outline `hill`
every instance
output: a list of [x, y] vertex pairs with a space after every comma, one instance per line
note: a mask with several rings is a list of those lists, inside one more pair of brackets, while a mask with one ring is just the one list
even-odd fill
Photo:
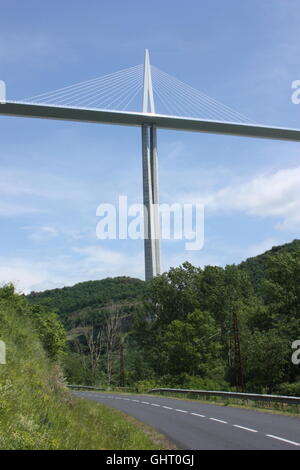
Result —
[[33, 304], [43, 305], [56, 311], [66, 327], [69, 329], [75, 327], [84, 318], [91, 317], [108, 308], [113, 304], [122, 309], [124, 313], [131, 311], [142, 302], [145, 291], [145, 282], [141, 280], [123, 276], [125, 277], [108, 278], [101, 280], [82, 282], [70, 287], [66, 287], [59, 289], [48, 290], [41, 292], [33, 292], [27, 296], [28, 301]]
[[255, 290], [259, 290], [262, 282], [266, 275], [270, 258], [279, 254], [284, 253], [290, 253], [292, 254], [300, 250], [300, 240], [296, 239], [289, 243], [282, 245], [272, 247], [272, 249], [265, 252], [265, 253], [249, 258], [245, 261], [240, 263], [239, 267], [248, 273]]
[[275, 247], [260, 255], [249, 259], [238, 265], [229, 265], [225, 267], [207, 266], [202, 269], [186, 263], [165, 273], [149, 282], [123, 277], [84, 282], [71, 287], [30, 294], [29, 302], [56, 309], [68, 332], [69, 352], [65, 361], [65, 373], [70, 383], [95, 384], [101, 386], [133, 386], [148, 389], [156, 385], [169, 387], [226, 389], [235, 384], [235, 351], [233, 347], [233, 312], [238, 316], [242, 360], [246, 391], [268, 393], [279, 392], [284, 394], [293, 393], [299, 388], [299, 373], [296, 367], [291, 366], [291, 344], [300, 336], [300, 240], [295, 240], [290, 243]]
[[[133, 306], [139, 305], [143, 300], [146, 290], [146, 284], [143, 280], [122, 276], [124, 277], [108, 278], [101, 280], [81, 282], [71, 287], [58, 288], [41, 292], [31, 292], [27, 297], [30, 303], [44, 305], [56, 311], [59, 315], [62, 321], [67, 325], [69, 319], [79, 318], [83, 314], [89, 315], [113, 304], [117, 304], [125, 310]], [[239, 268], [247, 272], [255, 289], [258, 289], [267, 272], [269, 258], [275, 256], [280, 253], [294, 253], [300, 249], [300, 240], [295, 239], [293, 242], [278, 246], [276, 246], [262, 254], [249, 258], [238, 265]]]

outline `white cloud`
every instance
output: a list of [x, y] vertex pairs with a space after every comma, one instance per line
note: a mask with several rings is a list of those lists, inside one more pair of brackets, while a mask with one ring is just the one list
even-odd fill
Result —
[[179, 253], [171, 254], [165, 253], [162, 259], [162, 268], [164, 272], [168, 271], [171, 267], [177, 267], [186, 261], [190, 262], [193, 266], [199, 266], [203, 268], [208, 265], [219, 266], [224, 265], [224, 262], [218, 256], [211, 253], [206, 253], [202, 250], [198, 251], [187, 251], [183, 250]]
[[39, 261], [34, 261], [24, 258], [16, 258], [4, 257], [0, 258], [0, 284], [12, 282], [20, 292], [28, 293], [34, 290], [42, 290], [70, 285], [80, 282], [118, 276], [128, 275], [134, 277], [143, 278], [144, 273], [143, 252], [130, 255], [124, 251], [116, 251], [95, 245], [83, 247], [84, 248], [74, 247], [71, 249], [77, 256], [73, 257], [67, 254], [62, 256], [52, 257], [45, 257]]
[[131, 255], [127, 254], [125, 251], [116, 251], [105, 248], [99, 245], [93, 245], [82, 248], [73, 248], [73, 251], [83, 256], [82, 259], [79, 263], [83, 271], [88, 275], [93, 276], [97, 275], [101, 277], [126, 275], [134, 277], [142, 277], [144, 272], [143, 257], [143, 253], [141, 252]]
[[1, 201], [0, 204], [0, 216], [8, 217], [26, 214], [37, 213], [35, 212], [40, 212], [38, 209], [29, 205], [23, 204], [18, 204]]
[[19, 170], [14, 168], [2, 167], [0, 174], [0, 195], [8, 197], [23, 197], [30, 196], [55, 200], [70, 200], [70, 201], [86, 199], [87, 189], [83, 184], [79, 184], [78, 181], [73, 181], [58, 174], [28, 170]]
[[47, 241], [58, 236], [59, 234], [58, 230], [56, 228], [49, 226], [39, 226], [37, 227], [23, 227], [24, 230], [28, 230], [32, 233], [29, 234], [29, 238], [32, 240], [37, 241]]
[[62, 282], [55, 282], [47, 280], [44, 281], [40, 282], [39, 282], [36, 284], [31, 285], [27, 292], [31, 292], [33, 291], [37, 292], [42, 291], [59, 288], [62, 288], [66, 285]]
[[271, 248], [280, 244], [280, 242], [274, 238], [268, 238], [258, 243], [254, 244], [243, 250], [241, 250], [243, 259], [245, 259], [259, 255], [271, 249]]
[[43, 264], [39, 263], [35, 263], [25, 259], [15, 258], [2, 258], [0, 261], [0, 283], [3, 284], [12, 282], [16, 287], [18, 291], [27, 293], [31, 284], [39, 283], [41, 279], [47, 278], [48, 273], [46, 268]]
[[288, 230], [298, 229], [300, 226], [300, 166], [294, 168], [282, 169], [272, 174], [266, 174], [258, 176], [245, 183], [236, 185], [228, 186], [209, 195], [203, 196], [199, 196], [193, 195], [193, 200], [197, 199], [202, 201], [209, 208], [220, 211], [243, 211], [254, 216], [274, 217], [281, 218], [281, 222], [277, 224], [276, 228]]

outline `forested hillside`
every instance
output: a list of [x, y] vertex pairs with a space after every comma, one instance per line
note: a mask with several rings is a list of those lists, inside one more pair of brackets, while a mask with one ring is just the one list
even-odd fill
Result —
[[31, 303], [41, 303], [57, 309], [58, 313], [63, 315], [71, 312], [80, 310], [82, 308], [93, 306], [102, 306], [108, 303], [116, 302], [126, 300], [135, 300], [142, 299], [144, 290], [143, 281], [127, 277], [118, 277], [114, 278], [108, 278], [97, 281], [90, 281], [79, 283], [71, 287], [66, 287], [59, 289], [48, 290], [37, 293], [33, 292], [27, 297]]
[[297, 239], [292, 242], [284, 245], [276, 246], [262, 254], [258, 256], [250, 258], [240, 264], [241, 269], [245, 270], [249, 273], [251, 280], [255, 288], [258, 290], [260, 289], [263, 280], [266, 276], [266, 274], [268, 267], [268, 262], [271, 257], [277, 254], [282, 253], [294, 253], [300, 250], [300, 240]]
[[[186, 263], [146, 283], [136, 279], [125, 278], [107, 279], [79, 284], [70, 288], [59, 289], [29, 295], [30, 302], [55, 307], [68, 332], [69, 351], [65, 360], [65, 372], [69, 381], [75, 383], [96, 384], [104, 386], [135, 386], [138, 390], [156, 385], [178, 387], [228, 389], [238, 387], [253, 392], [300, 394], [300, 367], [292, 363], [292, 342], [300, 338], [300, 240], [290, 243], [273, 249], [257, 257], [248, 259], [239, 266], [229, 265], [225, 267], [207, 266], [202, 269]], [[234, 345], [238, 337], [240, 345], [240, 358]]]

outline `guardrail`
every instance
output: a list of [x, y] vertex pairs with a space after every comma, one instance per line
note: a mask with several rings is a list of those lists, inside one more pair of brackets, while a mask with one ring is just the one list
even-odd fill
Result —
[[102, 391], [106, 389], [103, 388], [99, 388], [92, 386], [76, 385], [71, 385], [67, 384], [67, 387], [73, 389], [84, 389], [97, 390]]
[[289, 404], [293, 404], [300, 405], [300, 397], [262, 394], [247, 393], [235, 392], [217, 391], [203, 390], [179, 389], [163, 388], [155, 388], [157, 389], [152, 389], [147, 393], [160, 392], [166, 392], [184, 394], [192, 394], [198, 396], [204, 396], [208, 397], [211, 396], [215, 397], [232, 398], [257, 401], [273, 402]]

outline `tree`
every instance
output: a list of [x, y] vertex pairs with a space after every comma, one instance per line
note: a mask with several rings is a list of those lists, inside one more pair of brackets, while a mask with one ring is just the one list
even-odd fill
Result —
[[105, 317], [104, 326], [104, 342], [106, 353], [106, 360], [107, 376], [108, 384], [111, 384], [113, 369], [113, 355], [117, 348], [119, 341], [120, 337], [121, 325], [121, 316], [119, 312], [113, 307], [113, 311], [111, 313], [107, 313]]
[[215, 367], [216, 362], [219, 358], [220, 349], [219, 336], [219, 331], [213, 318], [208, 312], [203, 312], [198, 309], [188, 315], [186, 321], [174, 320], [167, 328], [162, 341], [164, 346], [165, 361], [167, 373], [176, 375], [185, 373], [191, 375], [207, 375], [210, 369]]
[[56, 313], [50, 311], [44, 307], [37, 305], [31, 305], [28, 312], [28, 315], [31, 319], [35, 327], [39, 334], [42, 343], [48, 355], [51, 359], [56, 361], [61, 359], [66, 349], [66, 332]]
[[199, 306], [196, 295], [195, 286], [197, 279], [202, 270], [193, 266], [190, 263], [186, 262], [177, 268], [171, 268], [168, 273], [156, 277], [150, 282], [147, 294], [148, 304], [148, 311], [151, 318], [155, 320], [156, 324], [156, 328], [162, 328], [167, 325], [173, 320], [177, 319], [184, 320], [188, 314], [192, 312]]
[[286, 321], [292, 319], [300, 320], [300, 250], [293, 253], [281, 253], [275, 256], [269, 258], [267, 277], [263, 284], [263, 294], [265, 302], [272, 311], [274, 320], [282, 321], [283, 319]]
[[[103, 331], [100, 329], [95, 329], [94, 325], [85, 324], [84, 326], [78, 327], [70, 332], [74, 337], [74, 344], [77, 351], [82, 359], [83, 368], [87, 368], [86, 362], [86, 358], [89, 357], [89, 367], [94, 378], [96, 377], [97, 369], [98, 371], [103, 351]], [[87, 352], [83, 351], [83, 344], [80, 338], [83, 337]]]
[[246, 380], [249, 388], [253, 391], [272, 393], [280, 383], [284, 381], [285, 375], [285, 367], [290, 361], [290, 343], [274, 329], [264, 332], [255, 331], [249, 338], [244, 351], [244, 357], [243, 361], [245, 365]]

